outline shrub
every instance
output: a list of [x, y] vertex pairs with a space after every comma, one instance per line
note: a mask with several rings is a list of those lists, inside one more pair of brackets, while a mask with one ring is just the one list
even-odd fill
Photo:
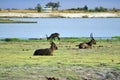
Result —
[[21, 41], [20, 39], [16, 38], [6, 38], [2, 41], [11, 42], [12, 41], [16, 42]]

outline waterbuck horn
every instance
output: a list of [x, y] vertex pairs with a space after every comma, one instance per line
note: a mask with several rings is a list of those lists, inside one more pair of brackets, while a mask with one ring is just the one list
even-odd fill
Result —
[[48, 41], [48, 35], [46, 33], [46, 37]]
[[91, 39], [95, 39], [93, 37], [93, 33], [90, 34]]
[[46, 36], [47, 37], [48, 37], [47, 33]]

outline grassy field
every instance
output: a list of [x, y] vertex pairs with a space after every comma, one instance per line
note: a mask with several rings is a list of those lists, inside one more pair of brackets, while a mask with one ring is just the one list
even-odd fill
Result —
[[57, 45], [59, 49], [55, 51], [54, 50], [53, 56], [33, 56], [33, 54], [36, 49], [43, 48], [49, 48], [50, 44], [49, 45], [49, 41], [41, 40], [31, 41], [27, 41], [11, 42], [13, 41], [7, 42], [1, 41], [0, 44], [0, 80], [47, 80], [47, 78], [45, 77], [53, 78], [57, 80], [104, 80], [119, 80], [120, 78], [120, 41], [118, 40], [99, 40], [97, 41], [97, 45], [94, 45], [92, 49], [77, 49], [79, 48], [74, 45], [80, 44], [79, 43], [84, 41], [86, 39], [81, 40], [77, 39], [63, 39], [60, 41], [54, 41]]

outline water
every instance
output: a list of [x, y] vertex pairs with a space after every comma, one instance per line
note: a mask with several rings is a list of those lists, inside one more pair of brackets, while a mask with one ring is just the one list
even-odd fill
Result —
[[47, 33], [48, 36], [49, 35], [52, 33], [57, 32], [60, 34], [60, 37], [89, 37], [90, 33], [93, 33], [93, 36], [96, 37], [105, 37], [120, 36], [120, 18], [11, 18], [9, 19], [16, 20], [21, 20], [32, 21], [36, 21], [39, 23], [28, 24], [30, 23], [18, 24], [14, 23], [6, 24], [0, 24], [0, 38], [45, 38]]

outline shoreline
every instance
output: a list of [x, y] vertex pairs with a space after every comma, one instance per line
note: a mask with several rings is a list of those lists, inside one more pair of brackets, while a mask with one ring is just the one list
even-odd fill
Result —
[[113, 13], [107, 12], [103, 12], [97, 13], [99, 12], [87, 13], [15, 13], [11, 12], [13, 13], [0, 13], [0, 18], [120, 18], [120, 13]]
[[10, 23], [38, 23], [35, 21], [24, 21], [16, 20], [4, 19], [0, 19], [0, 24], [3, 23], [1, 24]]

